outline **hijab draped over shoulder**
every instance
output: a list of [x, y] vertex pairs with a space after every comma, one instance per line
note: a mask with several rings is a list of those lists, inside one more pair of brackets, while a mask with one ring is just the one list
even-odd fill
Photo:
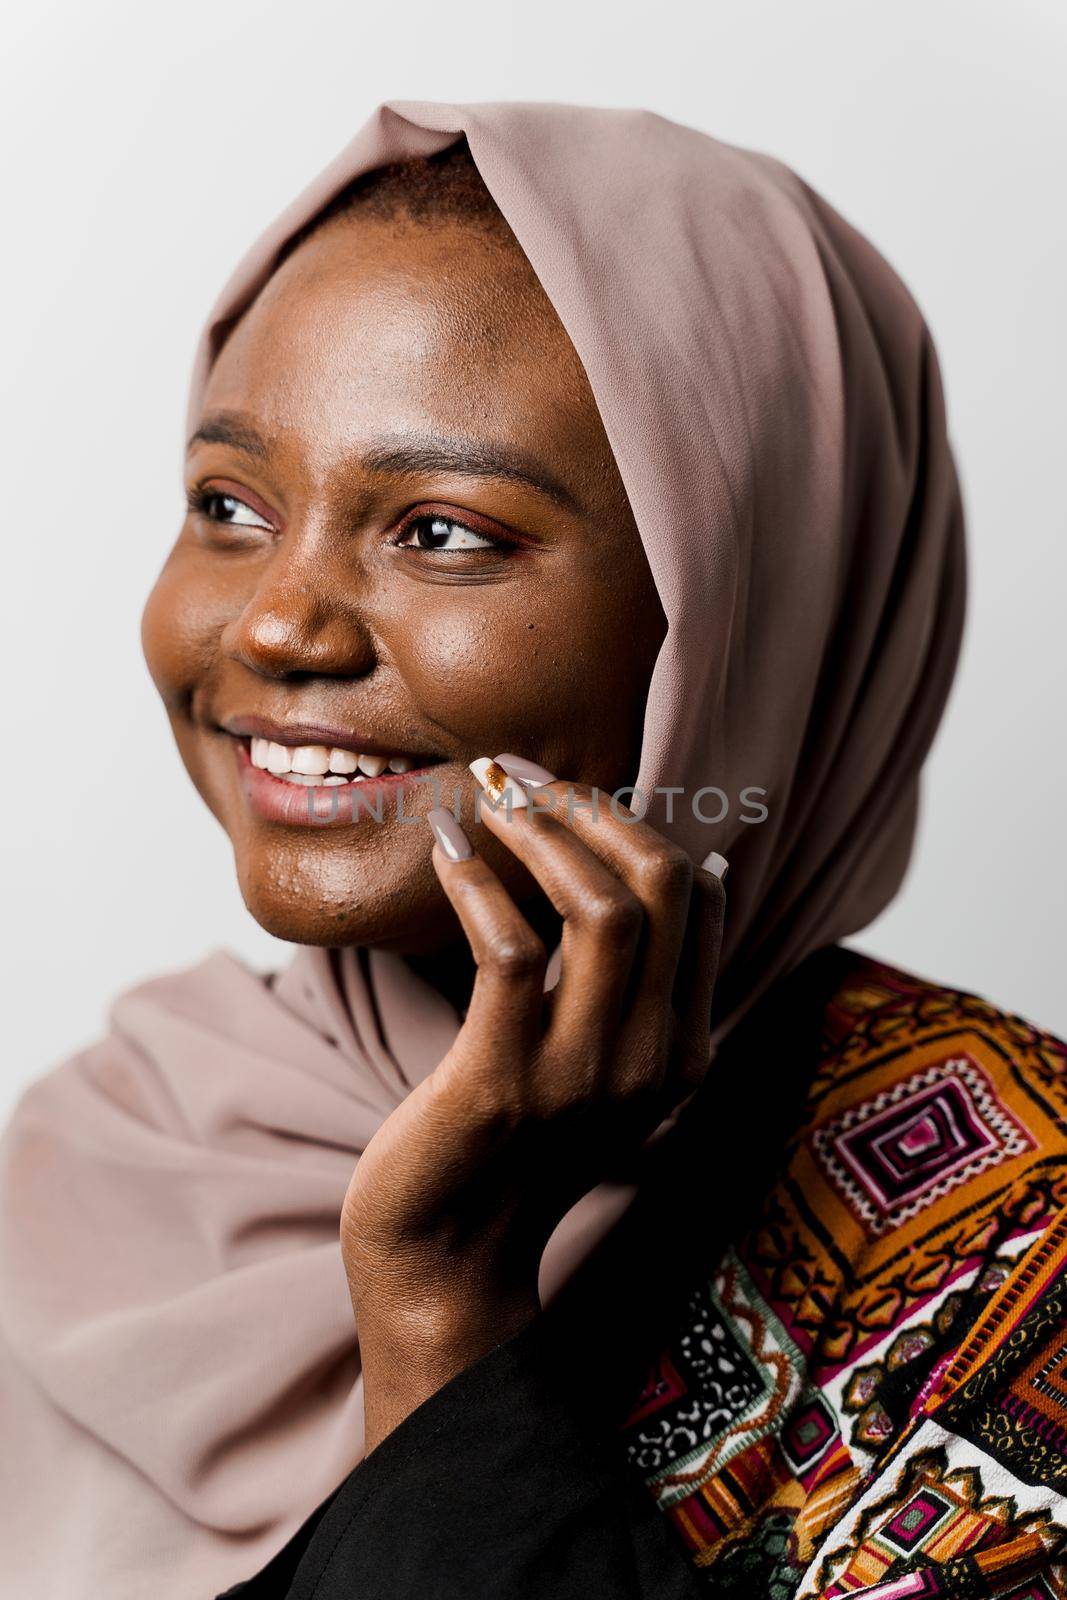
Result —
[[[337, 158], [256, 242], [222, 291], [201, 338], [189, 402], [192, 419], [224, 337], [269, 277], [286, 242], [354, 178], [381, 165], [442, 150], [461, 135], [584, 363], [669, 623], [649, 691], [636, 787], [649, 820], [701, 861], [713, 849], [730, 858], [727, 933], [714, 1017], [715, 1039], [810, 951], [863, 928], [897, 892], [913, 846], [920, 768], [939, 722], [959, 653], [965, 590], [963, 524], [934, 345], [915, 300], [873, 246], [787, 166], [648, 113], [557, 105], [392, 103], [379, 107]], [[9, 1592], [52, 1600], [208, 1597], [259, 1569], [361, 1458], [360, 1356], [337, 1235], [341, 1204], [359, 1154], [392, 1108], [444, 1055], [460, 1022], [450, 1006], [394, 955], [302, 948], [283, 974], [263, 978], [224, 953], [126, 992], [113, 1005], [108, 1036], [38, 1079], [20, 1098], [0, 1142], [0, 1549]], [[621, 1211], [633, 1185], [598, 1188], [559, 1227], [542, 1268], [547, 1297]]]

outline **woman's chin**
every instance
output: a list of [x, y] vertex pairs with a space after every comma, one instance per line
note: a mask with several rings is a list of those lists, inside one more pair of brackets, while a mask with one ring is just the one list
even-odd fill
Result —
[[245, 907], [263, 929], [277, 939], [293, 944], [321, 946], [362, 945], [415, 953], [449, 943], [455, 936], [457, 924], [431, 869], [431, 882], [417, 885], [402, 880], [392, 887], [380, 886], [367, 893], [317, 880], [308, 881], [290, 865], [285, 872], [244, 864], [238, 859], [238, 881]]

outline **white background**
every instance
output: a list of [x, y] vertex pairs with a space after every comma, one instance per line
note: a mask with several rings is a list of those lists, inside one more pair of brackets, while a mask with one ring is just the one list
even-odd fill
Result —
[[395, 5], [183, 0], [178, 5], [35, 3], [8, 9], [0, 84], [7, 191], [2, 274], [4, 755], [4, 1023], [0, 1115], [23, 1082], [100, 1032], [108, 999], [134, 980], [226, 945], [264, 966], [288, 954], [251, 921], [236, 891], [227, 842], [185, 778], [139, 653], [139, 610], [180, 521], [179, 467], [184, 393], [195, 336], [207, 308], [244, 247], [384, 98], [545, 99], [646, 107], [785, 159], [875, 241], [916, 293], [938, 341], [971, 527], [970, 612], [962, 668], [928, 771], [919, 847], [901, 896], [855, 943], [921, 973], [974, 990], [1065, 1035], [1064, 650], [1067, 543], [1064, 430], [1067, 11], [1059, 0], [803, 0], [657, 0], [657, 4], [410, 0]]

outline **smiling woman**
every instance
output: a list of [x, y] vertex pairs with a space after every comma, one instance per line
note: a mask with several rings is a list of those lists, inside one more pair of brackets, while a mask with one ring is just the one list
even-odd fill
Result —
[[[225, 340], [205, 388], [187, 456], [189, 518], [144, 613], [145, 652], [194, 783], [232, 838], [242, 891], [257, 920], [283, 940], [328, 945], [342, 936], [407, 952], [440, 948], [455, 926], [421, 834], [403, 822], [472, 791], [468, 762], [485, 749], [521, 748], [547, 767], [614, 792], [636, 770], [646, 691], [666, 623], [587, 378], [563, 327], [463, 147], [421, 165], [391, 165], [357, 181], [296, 241]], [[292, 777], [342, 776], [354, 756], [360, 807], [294, 791]], [[485, 858], [511, 889], [530, 884], [513, 853], [487, 837]], [[619, 642], [591, 672], [588, 640]], [[274, 744], [265, 762], [248, 747], [252, 733]]]
[[106, 1037], [26, 1090], [0, 1142], [0, 1381], [2, 1562], [13, 1593], [48, 1597], [281, 1600], [691, 1600], [703, 1593], [794, 1600], [1064, 1596], [1067, 1273], [1067, 1048], [1019, 1017], [843, 947], [896, 893], [913, 844], [920, 772], [954, 674], [964, 615], [963, 527], [936, 355], [916, 302], [875, 250], [786, 166], [650, 115], [561, 105], [387, 105], [250, 251], [204, 329], [190, 397], [185, 521], [144, 610], [144, 650], [192, 782], [229, 836], [244, 900], [263, 927], [300, 948], [282, 972], [258, 975], [223, 954], [123, 994]]

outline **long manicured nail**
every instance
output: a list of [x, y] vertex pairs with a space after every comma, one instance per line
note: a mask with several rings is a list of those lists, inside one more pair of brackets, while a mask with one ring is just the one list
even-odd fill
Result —
[[455, 861], [470, 859], [473, 854], [472, 847], [463, 829], [450, 811], [442, 808], [434, 808], [427, 813], [426, 819], [439, 845], [450, 860]]
[[555, 781], [554, 775], [541, 766], [527, 759], [508, 753], [495, 757], [496, 765], [500, 767], [510, 776], [519, 781], [536, 788]]
[[496, 806], [510, 794], [512, 807], [525, 807], [528, 803], [527, 795], [519, 783], [491, 758], [481, 757], [470, 763], [469, 768]]
[[718, 852], [711, 852], [702, 863], [703, 868], [721, 881], [725, 879], [729, 868], [729, 864], [726, 858]]

